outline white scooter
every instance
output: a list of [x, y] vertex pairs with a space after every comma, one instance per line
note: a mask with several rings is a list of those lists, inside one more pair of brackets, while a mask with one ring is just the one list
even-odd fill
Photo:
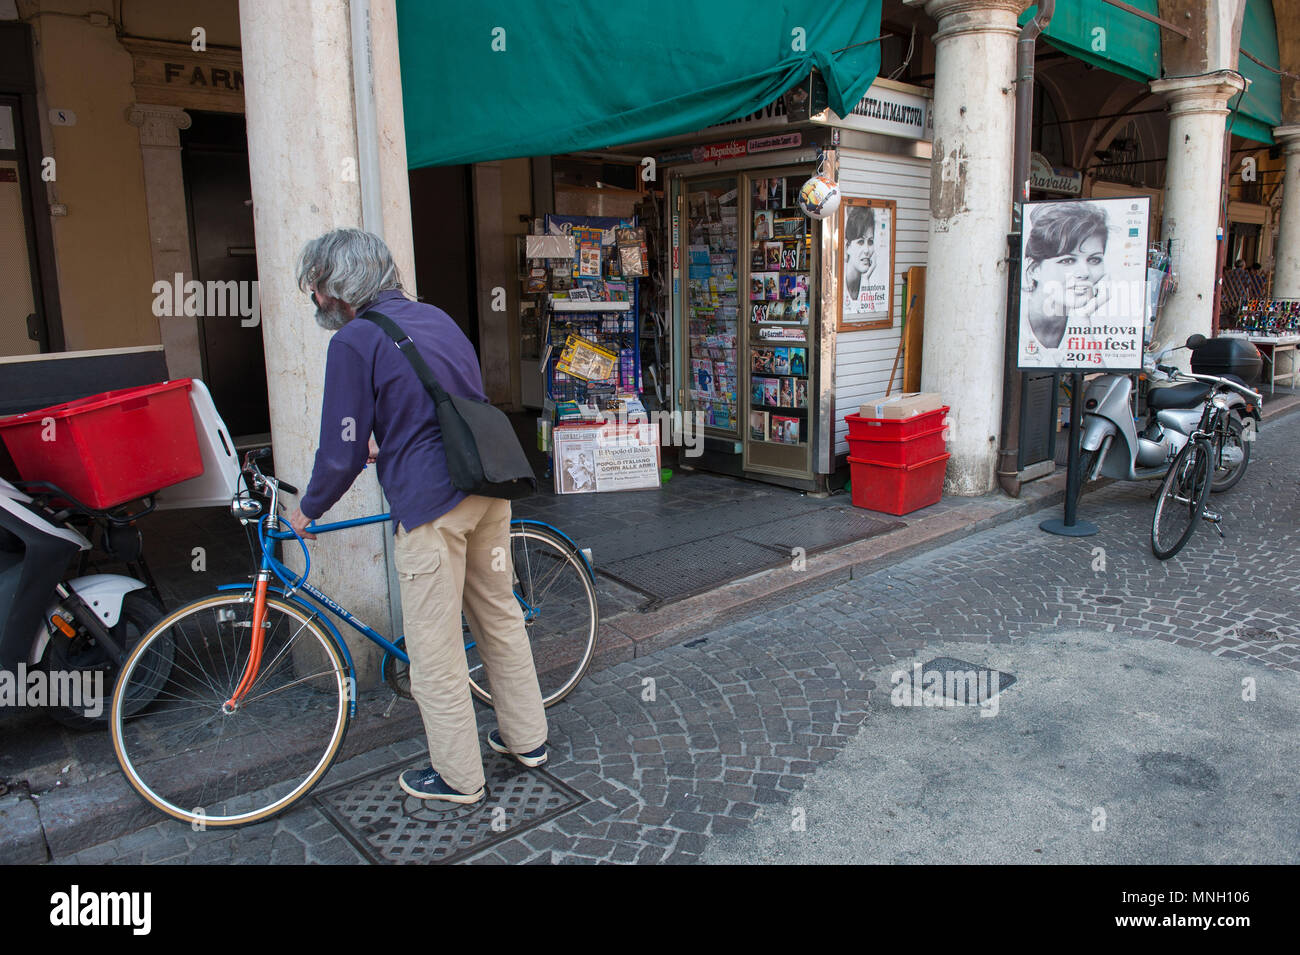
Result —
[[[122, 660], [134, 643], [162, 617], [162, 609], [148, 593], [146, 582], [120, 574], [94, 574], [68, 579], [64, 576], [74, 556], [93, 547], [90, 541], [56, 513], [0, 478], [0, 713], [7, 706], [41, 704], [60, 723], [82, 729], [107, 725], [107, 704]], [[133, 704], [132, 713], [151, 702], [172, 668], [166, 646], [156, 661], [157, 687], [143, 687]], [[96, 698], [86, 698], [92, 687]]]
[[[1193, 334], [1183, 346], [1170, 346], [1143, 361], [1152, 385], [1147, 394], [1148, 417], [1141, 425], [1134, 419], [1132, 401], [1134, 382], [1130, 375], [1104, 374], [1090, 381], [1084, 396], [1079, 486], [1100, 476], [1123, 480], [1152, 480], [1162, 478], [1201, 420], [1203, 408], [1213, 386], [1194, 380], [1180, 379], [1178, 369], [1162, 364], [1171, 353], [1183, 347], [1191, 349], [1193, 370], [1199, 373], [1236, 375], [1245, 385], [1257, 378], [1262, 363], [1255, 348], [1241, 338], [1208, 338]], [[1215, 493], [1232, 488], [1243, 476], [1249, 463], [1250, 441], [1246, 419], [1260, 422], [1260, 407], [1235, 392], [1222, 395], [1233, 413], [1228, 425], [1233, 440], [1223, 448], [1222, 460], [1210, 487]]]

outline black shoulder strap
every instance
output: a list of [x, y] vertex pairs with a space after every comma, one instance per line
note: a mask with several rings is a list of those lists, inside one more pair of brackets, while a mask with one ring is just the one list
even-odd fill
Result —
[[426, 390], [434, 400], [436, 406], [451, 399], [434, 377], [432, 371], [412, 341], [392, 319], [384, 313], [372, 309], [361, 313], [358, 317], [367, 319], [378, 325], [392, 340], [409, 361]]

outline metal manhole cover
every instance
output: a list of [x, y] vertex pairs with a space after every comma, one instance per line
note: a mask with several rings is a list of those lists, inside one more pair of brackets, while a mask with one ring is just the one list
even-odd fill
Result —
[[526, 768], [495, 753], [485, 759], [488, 795], [476, 806], [459, 806], [409, 797], [396, 782], [402, 771], [428, 764], [418, 760], [397, 762], [362, 778], [334, 785], [315, 794], [314, 800], [325, 815], [364, 856], [376, 864], [446, 864], [480, 851], [500, 841], [514, 837], [566, 811], [583, 804], [589, 800], [543, 770]]
[[940, 657], [923, 664], [914, 664], [908, 677], [913, 697], [926, 701], [951, 700], [953, 705], [978, 706], [993, 698], [1016, 682], [1014, 675], [954, 658]]

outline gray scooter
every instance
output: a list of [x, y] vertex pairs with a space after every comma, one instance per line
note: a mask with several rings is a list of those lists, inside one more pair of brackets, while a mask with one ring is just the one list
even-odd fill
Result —
[[[1152, 480], [1162, 478], [1199, 423], [1212, 386], [1181, 377], [1177, 368], [1162, 364], [1169, 354], [1185, 346], [1194, 351], [1208, 340], [1200, 334], [1190, 336], [1184, 345], [1167, 347], [1153, 357], [1147, 354], [1144, 364], [1148, 375], [1155, 383], [1147, 393], [1148, 414], [1140, 432], [1133, 414], [1134, 381], [1129, 375], [1106, 374], [1089, 381], [1084, 397], [1079, 486], [1100, 476], [1123, 480]], [[1233, 413], [1228, 425], [1234, 440], [1223, 448], [1222, 460], [1211, 484], [1211, 491], [1225, 491], [1240, 480], [1248, 466], [1252, 428], [1244, 424], [1247, 418], [1260, 421], [1260, 407], [1233, 391], [1221, 395]]]

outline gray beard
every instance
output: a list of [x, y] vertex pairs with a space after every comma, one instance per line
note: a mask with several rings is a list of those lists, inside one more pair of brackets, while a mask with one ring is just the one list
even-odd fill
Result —
[[328, 309], [317, 307], [315, 314], [315, 320], [320, 327], [332, 333], [340, 329], [351, 319], [338, 307]]

